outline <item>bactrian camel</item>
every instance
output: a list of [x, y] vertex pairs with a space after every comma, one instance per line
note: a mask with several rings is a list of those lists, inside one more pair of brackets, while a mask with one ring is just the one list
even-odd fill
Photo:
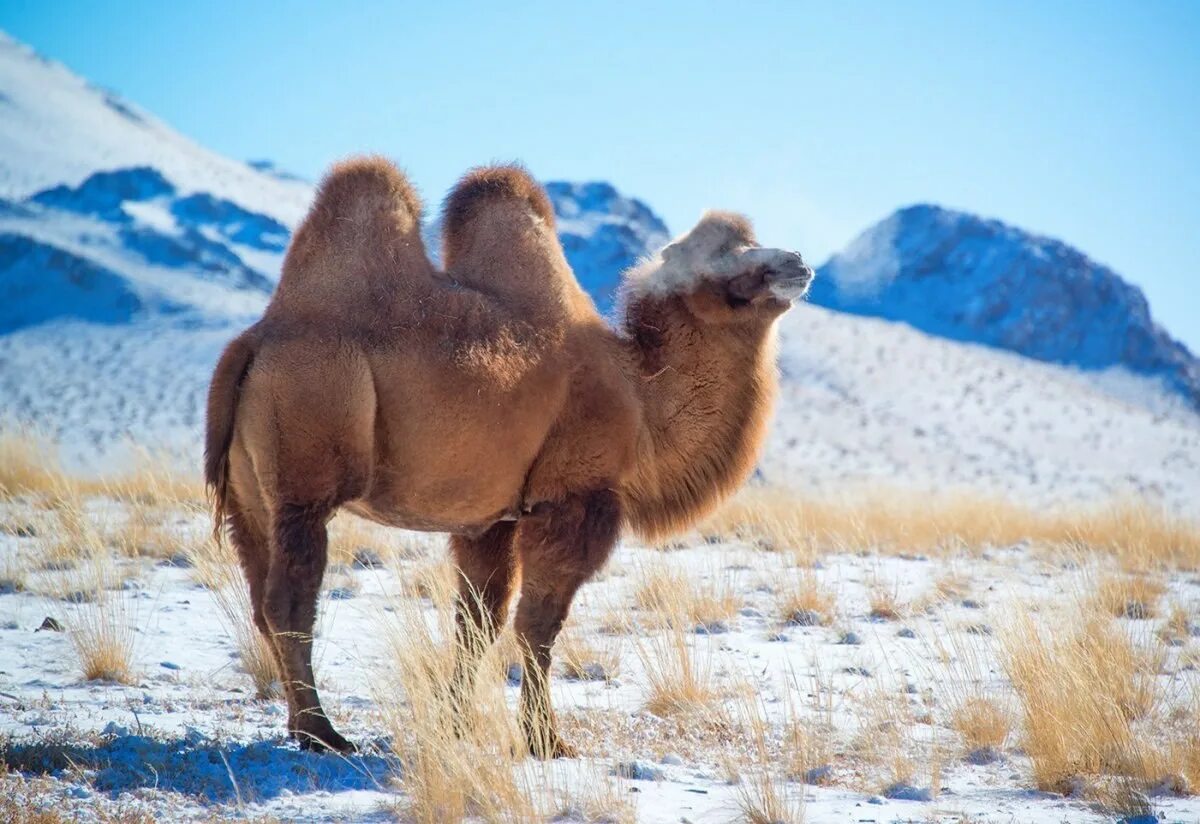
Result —
[[[277, 288], [262, 318], [228, 345], [215, 370], [208, 399], [205, 468], [218, 523], [236, 546], [250, 589], [254, 622], [270, 641], [287, 694], [290, 733], [304, 748], [352, 749], [323, 713], [315, 685], [310, 649], [318, 594], [327, 558], [327, 522], [340, 507], [387, 526], [446, 533], [461, 579], [458, 631], [491, 637], [504, 623], [519, 579], [515, 630], [525, 649], [520, 718], [534, 756], [570, 755], [557, 733], [547, 690], [552, 647], [578, 588], [603, 566], [623, 529], [652, 540], [679, 531], [706, 514], [750, 474], [765, 435], [777, 382], [772, 343], [774, 323], [807, 288], [813, 273], [797, 253], [760, 247], [746, 218], [726, 212], [707, 212], [692, 230], [625, 275], [615, 328], [604, 321], [572, 273], [557, 242], [554, 212], [543, 189], [520, 167], [502, 166], [472, 170], [448, 194], [442, 217], [444, 271], [430, 264], [420, 233], [421, 203], [407, 179], [387, 160], [364, 157], [332, 168], [290, 245]], [[478, 656], [462, 644], [455, 682], [469, 682]]]

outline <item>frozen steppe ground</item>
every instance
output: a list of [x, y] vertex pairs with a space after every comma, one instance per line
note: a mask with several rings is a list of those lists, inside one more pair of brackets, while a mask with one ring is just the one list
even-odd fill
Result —
[[[763, 774], [791, 812], [809, 822], [912, 821], [1030, 822], [1113, 821], [1115, 813], [1100, 810], [1106, 779], [1079, 777], [1068, 795], [1039, 791], [1025, 741], [1025, 705], [1009, 677], [1013, 644], [1026, 618], [1049, 639], [1063, 639], [1096, 615], [1143, 657], [1128, 676], [1155, 696], [1133, 727], [1152, 750], [1197, 743], [1200, 576], [1126, 555], [1113, 557], [1076, 545], [929, 546], [928, 550], [790, 542], [786, 524], [744, 529], [735, 514], [664, 548], [624, 541], [601, 577], [583, 588], [561, 642], [553, 689], [565, 737], [580, 749], [581, 759], [545, 764], [513, 759], [526, 792], [553, 794], [540, 814], [560, 820], [745, 821], [746, 798]], [[414, 812], [407, 771], [411, 744], [395, 745], [395, 709], [408, 700], [396, 664], [416, 614], [439, 645], [451, 602], [441, 537], [382, 530], [356, 521], [336, 522], [314, 656], [326, 709], [363, 751], [349, 758], [304, 753], [284, 735], [286, 712], [281, 699], [260, 699], [243, 660], [238, 627], [216, 595], [239, 584], [207, 542], [208, 521], [196, 502], [156, 500], [154, 493], [91, 494], [65, 499], [25, 493], [0, 504], [0, 735], [9, 772], [0, 777], [0, 792], [28, 809], [46, 808], [70, 820], [273, 818], [288, 821], [403, 820]], [[1139, 782], [1136, 798], [1168, 821], [1200, 820], [1193, 755], [1178, 755], [1158, 781]], [[129, 641], [127, 683], [84, 679], [78, 647], [107, 640]], [[482, 692], [501, 690], [512, 717], [520, 674], [504, 664], [513, 651], [501, 641], [499, 666], [482, 674]], [[998, 734], [963, 719], [964, 706], [981, 700], [998, 713]], [[697, 684], [698, 695], [669, 694], [683, 683]], [[51, 617], [63, 630], [38, 630]]]

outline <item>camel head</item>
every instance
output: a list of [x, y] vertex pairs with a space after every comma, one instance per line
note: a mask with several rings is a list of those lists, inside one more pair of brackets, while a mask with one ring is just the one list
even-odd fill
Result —
[[678, 296], [694, 315], [708, 322], [734, 322], [753, 319], [773, 319], [788, 309], [793, 301], [804, 297], [815, 273], [796, 252], [758, 246], [749, 220], [735, 213], [711, 211], [706, 213], [692, 230], [670, 243], [656, 256], [631, 272], [626, 284], [627, 298]]

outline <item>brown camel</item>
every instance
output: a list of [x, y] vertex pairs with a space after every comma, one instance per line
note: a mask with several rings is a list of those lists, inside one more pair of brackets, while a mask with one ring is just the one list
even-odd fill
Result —
[[[216, 368], [208, 399], [205, 472], [215, 500], [217, 528], [227, 527], [249, 581], [255, 623], [270, 640], [286, 687], [290, 733], [306, 748], [352, 748], [333, 728], [320, 706], [311, 663], [311, 635], [327, 551], [326, 523], [340, 506], [384, 525], [450, 533], [450, 549], [463, 577], [457, 612], [460, 640], [474, 632], [490, 640], [504, 621], [518, 579], [521, 589], [514, 626], [526, 649], [521, 718], [533, 754], [541, 758], [571, 753], [556, 732], [548, 692], [550, 652], [577, 589], [605, 563], [623, 527], [654, 539], [693, 524], [747, 477], [763, 439], [776, 385], [772, 340], [775, 321], [807, 288], [813, 272], [796, 253], [758, 247], [747, 219], [711, 211], [688, 233], [625, 276], [621, 327], [609, 328], [578, 284], [557, 241], [553, 211], [543, 190], [519, 167], [476, 169], [461, 180], [444, 205], [444, 273], [431, 266], [420, 237], [420, 201], [403, 175], [385, 159], [369, 158], [340, 163], [329, 173], [287, 252], [280, 283], [262, 319], [229, 344]], [[479, 651], [460, 645], [456, 690], [470, 686]]]

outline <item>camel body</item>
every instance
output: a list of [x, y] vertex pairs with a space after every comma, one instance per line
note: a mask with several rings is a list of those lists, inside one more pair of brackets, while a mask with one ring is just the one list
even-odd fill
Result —
[[623, 327], [607, 326], [562, 257], [546, 193], [521, 169], [503, 166], [472, 171], [452, 191], [443, 210], [445, 272], [431, 266], [420, 236], [420, 204], [405, 178], [387, 161], [366, 158], [335, 166], [291, 243], [279, 285], [262, 319], [228, 345], [219, 362], [208, 395], [205, 477], [213, 491], [217, 530], [228, 530], [248, 579], [255, 623], [269, 640], [289, 698], [289, 732], [306, 747], [350, 749], [325, 716], [314, 685], [310, 646], [317, 596], [327, 557], [327, 521], [340, 507], [389, 526], [450, 533], [450, 548], [460, 574], [458, 659], [452, 692], [467, 702], [480, 650], [468, 638], [493, 638], [521, 581], [514, 629], [526, 649], [521, 718], [534, 755], [570, 754], [557, 735], [548, 695], [550, 651], [578, 588], [605, 563], [623, 527], [658, 538], [697, 520], [748, 476], [763, 438], [776, 384], [772, 345], [774, 321], [807, 286], [813, 273], [795, 253], [759, 248], [746, 220], [718, 212], [626, 277]]
[[[269, 524], [269, 513], [280, 499], [320, 500], [335, 488], [349, 510], [387, 526], [477, 536], [498, 521], [513, 520], [541, 501], [555, 500], [572, 491], [619, 487], [635, 460], [639, 405], [623, 368], [628, 360], [613, 332], [594, 313], [550, 329], [535, 329], [515, 318], [509, 320], [495, 298], [475, 290], [435, 282], [426, 300], [390, 306], [385, 319], [350, 331], [307, 320], [302, 327], [267, 316], [243, 335], [256, 351], [241, 386], [228, 468], [241, 505], [254, 508], [256, 520]], [[472, 328], [471, 319], [481, 316], [506, 319], [499, 325]]]

